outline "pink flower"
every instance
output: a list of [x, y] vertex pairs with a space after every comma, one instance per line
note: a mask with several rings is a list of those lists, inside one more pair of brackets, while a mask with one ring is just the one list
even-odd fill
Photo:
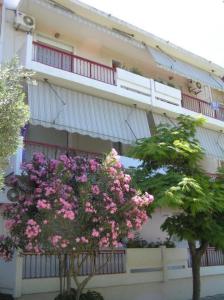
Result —
[[61, 242], [61, 246], [62, 248], [66, 248], [68, 246], [69, 242], [68, 240], [62, 240]]
[[34, 192], [36, 194], [40, 194], [42, 190], [40, 188], [36, 188]]
[[117, 170], [113, 167], [109, 167], [108, 169], [108, 173], [113, 176], [115, 176], [117, 174]]
[[26, 250], [28, 251], [32, 251], [33, 250], [33, 246], [31, 242], [29, 242], [25, 247]]
[[88, 200], [85, 205], [85, 212], [90, 213], [96, 213], [96, 211], [93, 206]]
[[110, 153], [111, 155], [116, 157], [118, 154], [118, 153], [113, 147]]
[[87, 183], [87, 177], [84, 173], [82, 176], [76, 176], [76, 180], [79, 182], [85, 183], [86, 181]]
[[28, 225], [36, 225], [37, 224], [36, 221], [32, 220], [34, 219], [29, 219], [27, 222]]
[[126, 224], [128, 228], [132, 228], [133, 226], [130, 220], [126, 220]]
[[123, 178], [124, 183], [128, 184], [128, 182], [129, 184], [131, 180], [131, 176], [127, 174], [125, 174], [124, 179]]
[[82, 243], [87, 243], [85, 244], [89, 243], [88, 239], [83, 236], [80, 238], [80, 239]]
[[75, 215], [73, 211], [69, 210], [66, 210], [68, 211], [65, 211], [63, 217], [66, 219], [74, 220], [75, 219]]
[[128, 239], [134, 239], [134, 233], [132, 232], [128, 232]]
[[31, 220], [28, 220], [27, 225], [25, 232], [25, 235], [29, 238], [33, 238], [38, 236], [41, 231], [40, 227], [33, 219], [29, 219]]
[[72, 209], [72, 205], [68, 202], [62, 198], [60, 198], [59, 201], [63, 206], [64, 209]]
[[62, 238], [60, 235], [55, 235], [51, 238], [51, 242], [53, 246], [56, 246], [58, 243]]
[[102, 237], [99, 242], [99, 246], [100, 248], [107, 247], [105, 248], [109, 247], [109, 238], [107, 237]]
[[98, 231], [94, 228], [92, 231], [92, 237], [99, 237], [100, 234], [99, 231]]
[[92, 159], [89, 161], [90, 165], [90, 170], [93, 172], [95, 172], [97, 169], [99, 165], [97, 161], [93, 159]]
[[99, 185], [92, 185], [91, 190], [93, 194], [98, 195], [100, 194], [100, 190], [98, 186]]
[[16, 222], [14, 219], [9, 219], [5, 221], [5, 229], [8, 230], [12, 230], [13, 227]]
[[56, 192], [54, 188], [50, 187], [46, 187], [45, 190], [45, 195], [48, 196], [54, 194], [56, 193], [54, 192]]
[[37, 161], [38, 163], [43, 164], [45, 163], [45, 157], [43, 153], [39, 152], [38, 153], [34, 153], [33, 155], [33, 159]]
[[37, 203], [37, 208], [42, 209], [51, 209], [51, 207], [50, 202], [49, 204], [46, 200], [42, 199], [40, 200], [38, 200]]

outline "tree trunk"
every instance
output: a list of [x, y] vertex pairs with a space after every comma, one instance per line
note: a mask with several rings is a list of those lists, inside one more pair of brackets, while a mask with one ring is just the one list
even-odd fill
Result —
[[77, 287], [76, 292], [76, 300], [79, 300], [83, 289], [80, 288], [82, 287]]
[[73, 265], [72, 260], [74, 259], [73, 256], [70, 256], [66, 255], [66, 271], [67, 287], [67, 293], [70, 294], [71, 292], [71, 281], [72, 267]]
[[192, 263], [192, 269], [193, 285], [193, 289], [192, 300], [199, 300], [200, 298], [200, 288], [201, 290], [200, 281], [200, 269], [201, 255], [198, 253], [193, 253], [195, 254], [191, 255]]
[[200, 271], [201, 259], [206, 250], [208, 243], [204, 241], [199, 243], [202, 244], [197, 249], [196, 245], [196, 241], [188, 241], [189, 248], [191, 257], [192, 265], [192, 269], [193, 285], [193, 289], [192, 300], [200, 300], [201, 283], [200, 280]]

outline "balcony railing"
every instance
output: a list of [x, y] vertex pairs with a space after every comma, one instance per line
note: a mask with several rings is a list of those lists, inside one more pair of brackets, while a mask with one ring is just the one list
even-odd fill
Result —
[[224, 121], [224, 107], [218, 107], [217, 109], [213, 109], [211, 105], [211, 103], [209, 103], [203, 100], [184, 94], [182, 94], [182, 107], [183, 107], [189, 110], [197, 112], [209, 117], [214, 118], [219, 120]]
[[39, 142], [29, 140], [25, 140], [24, 143], [23, 161], [29, 161], [33, 158], [32, 157], [35, 152], [40, 152], [44, 154], [47, 158], [54, 159], [58, 158], [61, 154], [67, 154], [71, 156], [81, 156], [89, 158], [95, 158], [100, 159], [103, 157], [98, 153], [90, 152], [79, 150], [72, 148], [65, 147], [58, 145], [50, 144]]
[[[79, 255], [79, 260], [75, 259], [74, 266], [76, 269], [82, 260], [83, 262], [79, 272], [79, 276], [84, 276], [92, 273], [95, 268], [94, 274], [98, 275], [105, 274], [117, 274], [126, 272], [126, 254], [125, 250], [102, 250], [97, 253], [94, 257], [94, 261], [87, 253], [83, 253]], [[23, 256], [23, 276], [22, 274], [23, 279], [46, 278], [59, 277], [59, 260], [57, 256], [53, 255], [41, 255], [30, 253], [25, 253]]]
[[[207, 249], [202, 257], [201, 262], [201, 267], [214, 266], [224, 265], [224, 252], [221, 250], [217, 250], [213, 247], [212, 247], [207, 248]], [[192, 267], [192, 264], [190, 256], [189, 257], [188, 262], [188, 266], [191, 267]]]
[[115, 76], [116, 70], [110, 67], [87, 59], [81, 57], [59, 49], [43, 44], [39, 42], [33, 42], [33, 61], [34, 61], [56, 68], [73, 73], [93, 79], [99, 81], [109, 84], [114, 85], [116, 84], [115, 80]]

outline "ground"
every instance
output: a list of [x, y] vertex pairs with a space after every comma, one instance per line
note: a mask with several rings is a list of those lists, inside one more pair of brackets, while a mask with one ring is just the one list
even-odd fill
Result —
[[211, 296], [200, 299], [202, 300], [224, 300], [224, 294], [218, 294], [220, 295]]

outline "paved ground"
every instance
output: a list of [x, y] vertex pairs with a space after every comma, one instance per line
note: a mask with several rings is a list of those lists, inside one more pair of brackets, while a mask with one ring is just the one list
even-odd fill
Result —
[[224, 300], [224, 294], [221, 295], [220, 293], [219, 295], [211, 296], [200, 299], [202, 300]]

